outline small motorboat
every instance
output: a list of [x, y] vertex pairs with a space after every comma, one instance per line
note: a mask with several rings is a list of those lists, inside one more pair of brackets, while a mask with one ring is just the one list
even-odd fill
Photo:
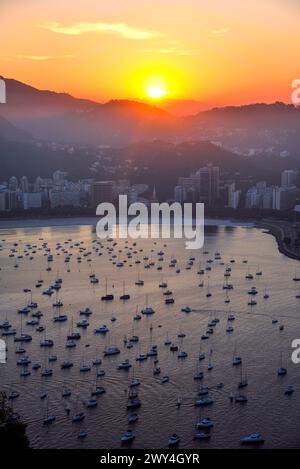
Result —
[[93, 390], [91, 392], [91, 396], [93, 397], [98, 396], [105, 393], [106, 391], [104, 387], [100, 387], [98, 386]]
[[169, 376], [165, 376], [161, 378], [160, 382], [161, 384], [165, 384], [165, 383], [169, 382]]
[[292, 385], [289, 385], [285, 391], [284, 395], [285, 393], [285, 395], [289, 395], [293, 394], [294, 390], [294, 389]]
[[128, 443], [134, 440], [135, 436], [135, 434], [131, 431], [130, 430], [124, 434], [121, 438], [121, 443], [124, 444]]
[[105, 334], [109, 332], [109, 327], [108, 329], [107, 325], [103, 324], [105, 325], [103, 325], [98, 328], [94, 330], [94, 334], [95, 333]]
[[196, 428], [200, 429], [204, 429], [211, 428], [214, 426], [213, 422], [209, 419], [211, 418], [205, 418], [196, 423]]
[[[14, 339], [14, 342], [28, 342], [32, 341], [32, 336], [28, 334], [21, 334], [20, 336], [16, 336]], [[13, 331], [15, 333], [14, 331], [10, 330], [8, 331], [4, 331], [2, 334], [2, 336], [7, 335], [13, 335]]]
[[97, 406], [98, 404], [97, 400], [95, 399], [89, 399], [86, 404], [86, 407], [89, 408], [93, 408]]
[[119, 364], [117, 368], [117, 369], [122, 370], [128, 370], [130, 369], [132, 365], [130, 363], [128, 359], [126, 359], [126, 360]]
[[130, 398], [127, 404], [127, 410], [134, 409], [141, 407], [141, 403], [140, 399], [136, 397], [137, 398]]
[[91, 367], [89, 365], [85, 365], [83, 364], [80, 368], [80, 372], [84, 372], [83, 373], [91, 371]]
[[43, 370], [41, 374], [42, 377], [48, 377], [52, 376], [53, 372], [52, 369], [47, 369], [47, 368]]
[[53, 423], [56, 419], [56, 417], [52, 415], [47, 416], [44, 420], [43, 423], [45, 425], [47, 425]]
[[178, 346], [176, 344], [172, 343], [170, 347], [170, 351], [174, 352], [177, 351], [178, 351]]
[[67, 340], [70, 341], [78, 340], [82, 337], [81, 336], [79, 332], [73, 332], [67, 336]]
[[131, 424], [135, 423], [138, 419], [138, 414], [132, 414], [128, 416], [128, 423]]
[[205, 440], [210, 439], [211, 435], [210, 433], [201, 432], [197, 432], [196, 434], [195, 432], [194, 439], [199, 440]]
[[264, 439], [260, 433], [253, 433], [251, 434], [246, 436], [241, 439], [241, 443], [244, 444], [260, 444], [264, 443]]
[[61, 369], [68, 369], [72, 367], [73, 367], [73, 362], [69, 361], [64, 361], [61, 365]]
[[141, 383], [139, 379], [135, 378], [133, 378], [130, 384], [130, 387], [135, 387], [140, 385]]
[[287, 374], [287, 369], [281, 366], [282, 367], [278, 368], [277, 373], [278, 376], [283, 376]]
[[82, 412], [81, 412], [77, 414], [72, 418], [72, 422], [74, 423], [77, 423], [83, 421], [85, 417], [85, 414]]
[[89, 316], [93, 313], [92, 312], [90, 308], [86, 307], [85, 309], [81, 310], [80, 309], [79, 315], [86, 316], [88, 317]]
[[235, 398], [235, 402], [238, 403], [247, 403], [248, 399], [246, 396], [242, 395], [237, 395]]
[[173, 434], [170, 438], [169, 436], [168, 442], [169, 446], [174, 446], [178, 445], [180, 441], [180, 437], [176, 434]]
[[141, 314], [146, 315], [152, 315], [156, 312], [152, 309], [154, 308], [149, 307], [145, 307], [145, 308], [141, 310]]
[[116, 347], [111, 347], [107, 348], [104, 352], [104, 356], [110, 356], [115, 355], [120, 353], [120, 349]]
[[68, 319], [67, 315], [57, 315], [59, 316], [54, 316], [53, 318], [53, 322], [66, 322]]
[[40, 347], [53, 347], [54, 344], [53, 340], [49, 339], [46, 339], [40, 342]]
[[232, 363], [233, 366], [237, 366], [241, 364], [242, 362], [242, 361], [241, 357], [237, 356], [234, 356]]
[[210, 390], [206, 387], [201, 387], [201, 388], [198, 392], [198, 396], [203, 396], [208, 395], [209, 391]]
[[49, 362], [53, 362], [57, 361], [57, 356], [53, 355], [49, 356], [48, 360]]
[[203, 406], [201, 407], [206, 406], [214, 404], [212, 403], [214, 402], [212, 398], [209, 397], [205, 399], [199, 399], [195, 401], [195, 406]]
[[181, 311], [187, 313], [193, 312], [192, 311], [192, 309], [188, 306], [186, 306], [182, 308], [181, 307]]
[[174, 304], [175, 303], [175, 299], [173, 298], [166, 298], [165, 300], [165, 304]]
[[102, 364], [102, 360], [100, 358], [96, 358], [94, 361], [93, 359], [93, 363], [92, 361], [93, 366], [98, 366]]
[[30, 358], [28, 356], [24, 356], [17, 360], [17, 365], [21, 365], [24, 366], [29, 365], [31, 362]]
[[82, 319], [81, 321], [77, 322], [77, 327], [85, 329], [89, 326], [89, 323], [87, 319]]
[[101, 297], [101, 301], [110, 301], [114, 300], [114, 295], [112, 294], [107, 294]]
[[8, 398], [9, 400], [13, 400], [19, 397], [20, 394], [18, 394], [20, 393], [16, 391], [12, 391], [8, 396]]

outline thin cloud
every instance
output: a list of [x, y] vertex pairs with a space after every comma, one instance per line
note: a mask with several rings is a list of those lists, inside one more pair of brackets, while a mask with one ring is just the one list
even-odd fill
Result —
[[179, 50], [168, 48], [162, 48], [160, 49], [147, 49], [146, 52], [156, 53], [163, 54], [174, 54], [184, 56], [191, 56], [195, 54], [191, 51]]
[[214, 29], [210, 31], [211, 33], [216, 35], [228, 33], [226, 32], [230, 31], [226, 28], [221, 28], [219, 29]]
[[136, 28], [129, 26], [125, 23], [115, 23], [93, 22], [78, 22], [72, 24], [68, 26], [64, 26], [59, 23], [49, 23], [42, 27], [52, 32], [68, 35], [80, 35], [86, 33], [116, 34], [127, 39], [136, 40], [145, 40], [160, 37], [163, 35], [154, 31], [136, 29]]
[[17, 55], [16, 57], [17, 59], [21, 59], [37, 61], [44, 61], [56, 59], [73, 58], [75, 57], [72, 55], [53, 56], [47, 55]]

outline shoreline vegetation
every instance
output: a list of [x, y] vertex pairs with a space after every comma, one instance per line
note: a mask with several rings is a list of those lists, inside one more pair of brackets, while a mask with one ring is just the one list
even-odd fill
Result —
[[[268, 233], [275, 237], [280, 252], [290, 258], [300, 260], [300, 213], [289, 210], [285, 211], [271, 210], [247, 209], [211, 208], [205, 210], [205, 218], [215, 220], [226, 221], [234, 223], [249, 223], [258, 228], [264, 229], [266, 233]], [[39, 209], [24, 211], [13, 211], [0, 214], [0, 229], [8, 229], [17, 227], [13, 222], [37, 222], [31, 227], [39, 227], [39, 221], [56, 220], [64, 219], [70, 221], [74, 219], [86, 218], [95, 219], [95, 224], [99, 217], [95, 215], [95, 210], [90, 208], [79, 208], [66, 207], [53, 210], [48, 210]]]
[[7, 396], [5, 392], [0, 392], [0, 438], [1, 444], [6, 450], [11, 449], [18, 450], [22, 450], [29, 449], [29, 440], [26, 434], [27, 425], [19, 420], [19, 415], [14, 413], [12, 409], [9, 405]]

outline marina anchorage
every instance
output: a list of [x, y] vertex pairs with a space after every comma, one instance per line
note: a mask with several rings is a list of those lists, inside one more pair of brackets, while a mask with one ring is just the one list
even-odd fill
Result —
[[165, 203], [150, 203], [150, 213], [147, 205], [143, 203], [139, 202], [128, 205], [127, 195], [119, 195], [118, 214], [115, 205], [109, 202], [100, 203], [97, 207], [96, 211], [96, 215], [102, 217], [97, 223], [96, 228], [97, 236], [101, 239], [105, 239], [109, 237], [125, 239], [129, 237], [133, 239], [141, 238], [164, 239], [171, 239], [171, 227], [173, 227], [173, 237], [179, 239], [185, 238], [187, 240], [185, 244], [187, 249], [202, 249], [204, 242], [204, 203], [197, 203], [194, 205], [195, 209], [193, 212], [193, 204], [184, 202], [183, 207], [178, 201], [171, 204]]

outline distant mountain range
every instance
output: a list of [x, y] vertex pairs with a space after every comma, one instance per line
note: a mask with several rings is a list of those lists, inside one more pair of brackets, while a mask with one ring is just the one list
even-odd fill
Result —
[[215, 106], [211, 103], [207, 103], [196, 100], [188, 99], [163, 99], [158, 103], [158, 107], [165, 110], [174, 116], [181, 117], [198, 114], [200, 112], [205, 111], [211, 109]]
[[178, 118], [183, 108], [195, 111], [206, 105], [194, 100], [180, 101], [165, 100], [159, 105], [165, 109], [141, 102], [126, 100], [114, 100], [104, 104], [88, 100], [75, 98], [68, 94], [37, 89], [12, 79], [5, 79], [7, 90], [7, 104], [0, 105], [0, 138], [21, 140], [32, 138], [65, 143], [104, 145], [118, 148], [142, 141], [163, 140], [175, 143], [205, 139], [215, 141], [220, 141], [230, 147], [239, 146], [275, 146], [279, 150], [286, 149], [294, 153], [300, 150], [300, 111], [293, 106], [281, 103], [267, 104], [256, 104], [243, 106], [216, 108], [209, 110], [202, 110], [196, 114]]

